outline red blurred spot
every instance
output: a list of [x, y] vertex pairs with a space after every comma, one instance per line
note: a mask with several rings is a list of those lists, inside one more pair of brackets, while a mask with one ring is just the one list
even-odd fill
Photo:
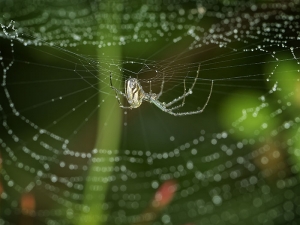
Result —
[[171, 200], [172, 200], [177, 189], [177, 184], [175, 180], [171, 180], [164, 182], [157, 191], [154, 197], [153, 203], [152, 203], [154, 207], [163, 207], [169, 204]]
[[132, 224], [137, 225], [146, 225], [153, 224], [153, 222], [165, 207], [169, 206], [168, 205], [174, 197], [175, 193], [177, 189], [177, 182], [174, 180], [168, 180], [170, 181], [165, 181], [159, 188], [156, 192], [151, 203], [148, 207], [139, 217], [135, 223]]
[[29, 215], [33, 216], [35, 211], [36, 204], [34, 195], [30, 193], [26, 193], [22, 195], [21, 200], [21, 209], [23, 214], [25, 215]]

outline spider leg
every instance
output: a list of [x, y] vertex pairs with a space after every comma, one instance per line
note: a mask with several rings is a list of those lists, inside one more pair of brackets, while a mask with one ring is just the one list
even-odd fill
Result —
[[151, 97], [152, 94], [152, 89], [151, 84], [152, 86], [152, 81], [150, 79], [150, 92], [149, 93]]
[[159, 99], [159, 98], [162, 94], [164, 86], [164, 73], [163, 76], [163, 80], [161, 84], [161, 89], [159, 93], [157, 94], [157, 98], [155, 99]]
[[[169, 111], [173, 111], [173, 110], [184, 106], [185, 102], [186, 92], [186, 84], [184, 79], [184, 94], [182, 96], [183, 100], [181, 104], [178, 105], [168, 109]], [[168, 104], [166, 104], [166, 107], [168, 107]]]
[[[185, 91], [183, 95], [177, 98], [176, 98], [170, 102], [166, 104], [166, 107], [168, 107], [177, 102], [181, 100], [181, 99], [185, 99], [185, 97], [191, 94], [192, 94], [192, 92], [198, 78], [200, 69], [200, 64], [199, 64], [196, 77], [195, 76], [194, 81], [191, 87], [190, 87], [188, 92]], [[185, 86], [185, 83], [184, 84]]]
[[197, 114], [202, 113], [206, 107], [210, 99], [212, 93], [213, 87], [213, 81], [212, 79], [211, 89], [207, 99], [203, 107], [202, 108], [202, 109], [195, 111], [186, 112], [182, 112], [176, 113], [172, 112], [172, 110], [167, 110], [164, 112], [166, 112], [172, 115], [177, 116], [183, 116]]
[[115, 95], [118, 101], [120, 107], [123, 108], [128, 108], [132, 109], [132, 107], [124, 106], [123, 106], [119, 97], [118, 94], [123, 95], [125, 97], [126, 97], [125, 93], [122, 92], [114, 87], [112, 83], [112, 79], [111, 72], [110, 73], [110, 87], [115, 91]]
[[126, 97], [125, 93], [122, 92], [113, 86], [112, 81], [112, 77], [110, 72], [110, 87], [115, 91], [117, 99], [119, 100], [118, 94], [123, 95], [125, 97]]

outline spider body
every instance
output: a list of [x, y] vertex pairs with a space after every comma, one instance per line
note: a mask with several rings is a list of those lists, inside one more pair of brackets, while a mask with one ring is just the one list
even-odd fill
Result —
[[[191, 87], [187, 92], [186, 89], [185, 79], [184, 81], [184, 91], [183, 95], [182, 95], [168, 103], [162, 102], [158, 100], [162, 94], [164, 85], [164, 76], [161, 85], [161, 89], [158, 94], [152, 93], [151, 84], [150, 80], [150, 92], [146, 93], [143, 89], [138, 79], [134, 78], [130, 78], [125, 81], [125, 93], [115, 88], [112, 83], [112, 77], [110, 73], [110, 84], [111, 88], [115, 90], [116, 96], [117, 99], [121, 108], [138, 108], [142, 104], [143, 100], [154, 104], [160, 109], [165, 112], [175, 116], [182, 116], [195, 114], [202, 113], [208, 103], [209, 102], [213, 87], [213, 79], [212, 82], [210, 92], [206, 102], [203, 107], [199, 110], [186, 112], [173, 112], [173, 110], [183, 107], [185, 103], [185, 97], [192, 94], [193, 89], [198, 77], [200, 69], [200, 64], [198, 68], [197, 74]], [[127, 100], [130, 106], [123, 106], [118, 95], [123, 95]], [[182, 99], [181, 104], [171, 107], [174, 104]]]
[[141, 105], [144, 98], [144, 92], [137, 78], [129, 78], [129, 79], [125, 81], [125, 92], [126, 98], [132, 109], [133, 108], [137, 108]]

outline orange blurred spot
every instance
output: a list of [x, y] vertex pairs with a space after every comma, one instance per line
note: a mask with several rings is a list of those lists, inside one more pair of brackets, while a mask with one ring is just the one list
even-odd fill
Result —
[[24, 193], [21, 198], [21, 209], [23, 214], [26, 215], [34, 216], [35, 212], [35, 210], [36, 204], [34, 195], [30, 193]]
[[254, 158], [254, 162], [258, 167], [261, 170], [262, 174], [266, 179], [271, 180], [277, 179], [280, 174], [285, 173], [289, 173], [287, 169], [288, 167], [286, 163], [285, 158], [286, 157], [283, 150], [279, 146], [275, 144], [273, 140], [269, 139], [254, 153], [257, 156]]

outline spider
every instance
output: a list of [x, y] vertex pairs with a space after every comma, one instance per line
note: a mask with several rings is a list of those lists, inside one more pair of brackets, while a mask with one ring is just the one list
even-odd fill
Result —
[[[161, 85], [161, 89], [158, 94], [152, 93], [151, 84], [150, 80], [150, 92], [146, 94], [137, 78], [130, 78], [125, 81], [125, 93], [124, 93], [113, 86], [111, 72], [110, 75], [110, 87], [115, 91], [117, 99], [121, 108], [128, 108], [130, 109], [137, 108], [141, 105], [143, 101], [147, 101], [156, 105], [161, 110], [174, 116], [183, 116], [195, 114], [202, 113], [209, 101], [212, 93], [213, 85], [213, 80], [212, 80], [210, 92], [208, 96], [207, 100], [202, 109], [194, 111], [182, 112], [173, 112], [173, 110], [183, 107], [185, 103], [185, 99], [188, 95], [192, 94], [193, 89], [198, 77], [200, 69], [200, 63], [197, 71], [197, 75], [195, 78], [193, 83], [187, 93], [186, 90], [185, 78], [184, 81], [184, 93], [180, 96], [169, 102], [170, 103], [161, 102], [158, 100], [162, 94], [164, 85], [164, 76]], [[118, 94], [124, 96], [127, 100], [130, 106], [123, 106], [118, 95]], [[174, 106], [170, 108], [168, 107], [181, 100], [182, 100], [181, 104]]]

